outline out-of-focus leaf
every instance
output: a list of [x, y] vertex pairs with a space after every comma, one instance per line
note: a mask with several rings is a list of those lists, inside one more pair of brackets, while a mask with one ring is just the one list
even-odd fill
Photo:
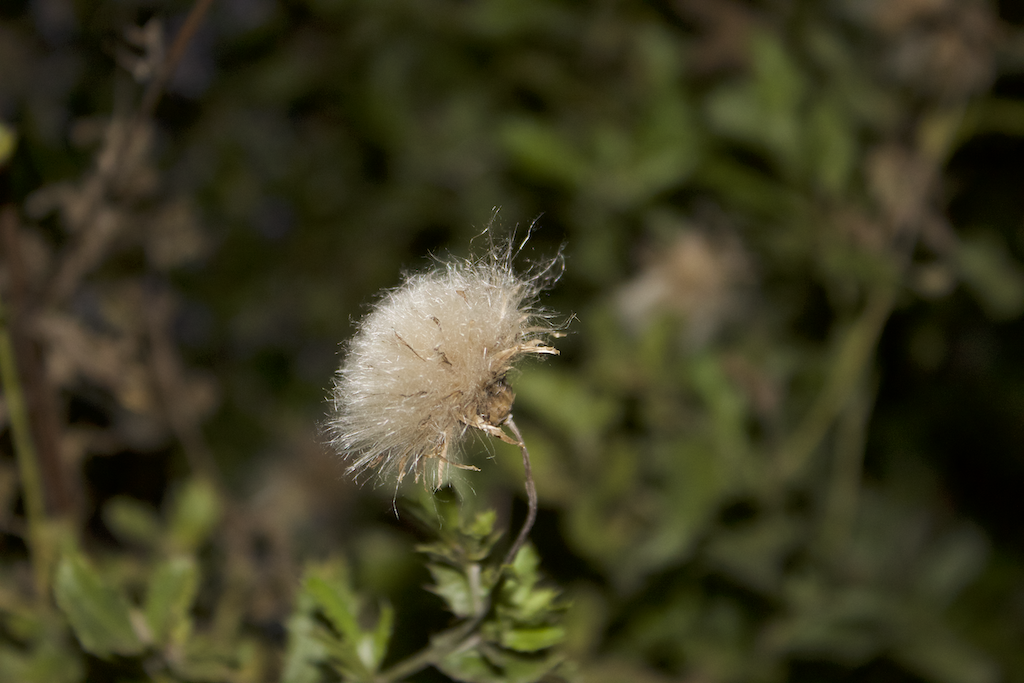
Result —
[[960, 274], [967, 286], [978, 299], [987, 314], [993, 319], [1002, 320], [1013, 318], [1024, 312], [1024, 270], [1021, 265], [1012, 259], [1002, 241], [991, 232], [963, 238], [957, 257]]
[[538, 586], [538, 579], [515, 582], [510, 579], [506, 585], [505, 598], [501, 607], [511, 606], [512, 610], [505, 612], [518, 621], [531, 623], [548, 617], [557, 606], [556, 602], [561, 590], [549, 587]]
[[810, 168], [815, 184], [833, 196], [840, 196], [845, 189], [855, 168], [857, 145], [851, 122], [837, 103], [829, 99], [823, 99], [815, 104], [810, 114], [807, 135], [807, 151], [810, 156]]
[[501, 631], [501, 646], [520, 652], [534, 652], [554, 646], [561, 642], [565, 636], [565, 629], [560, 626], [545, 626], [532, 628], [511, 628]]
[[187, 552], [194, 552], [206, 541], [221, 517], [221, 502], [214, 486], [208, 481], [196, 479], [188, 483], [179, 493], [173, 506], [169, 524], [169, 536], [174, 547]]
[[477, 648], [467, 650], [457, 651], [446, 656], [439, 664], [441, 671], [453, 679], [470, 683], [533, 683], [541, 679], [561, 663], [561, 659], [557, 654], [539, 658], [506, 650], [488, 649], [484, 652]]
[[492, 510], [486, 510], [477, 514], [472, 521], [467, 527], [467, 533], [476, 538], [483, 539], [489, 537], [493, 532], [496, 519], [496, 511]]
[[628, 583], [683, 559], [692, 551], [699, 539], [707, 533], [723, 499], [731, 488], [730, 463], [708, 444], [695, 439], [673, 441], [654, 446], [652, 455], [660, 465], [662, 488], [648, 494], [652, 502], [656, 501], [660, 511], [655, 524], [649, 525], [644, 536], [633, 538], [633, 549], [617, 564], [620, 575]]
[[152, 547], [158, 543], [162, 535], [162, 525], [156, 510], [139, 500], [125, 496], [116, 496], [107, 502], [103, 508], [103, 518], [109, 530], [122, 541], [136, 544], [145, 547]]
[[720, 458], [729, 466], [737, 469], [744, 461], [749, 449], [745, 423], [747, 416], [745, 401], [741, 393], [728, 378], [719, 359], [711, 354], [704, 354], [694, 360], [691, 371], [693, 385], [707, 405], [710, 411]]
[[799, 656], [841, 662], [848, 666], [863, 665], [882, 651], [889, 633], [894, 629], [901, 615], [902, 603], [883, 593], [870, 587], [841, 588], [825, 584], [812, 576], [790, 581], [786, 586], [790, 605], [790, 613], [776, 622], [769, 632], [768, 642], [779, 651]]
[[915, 587], [931, 603], [946, 604], [955, 598], [983, 569], [988, 556], [988, 545], [985, 538], [978, 529], [968, 526], [964, 526], [947, 533], [935, 541], [926, 550], [921, 560], [922, 566], [921, 572]]
[[541, 369], [535, 368], [517, 379], [515, 386], [518, 404], [526, 408], [563, 433], [585, 445], [595, 445], [600, 435], [614, 417], [618, 409], [614, 401], [594, 392], [577, 376], [547, 368]]
[[362, 634], [357, 619], [359, 608], [358, 600], [346, 584], [341, 581], [329, 581], [319, 576], [308, 576], [304, 583], [304, 590], [314, 601], [315, 605], [319, 608], [342, 637], [356, 643]]
[[233, 639], [217, 638], [197, 633], [190, 637], [176, 657], [170, 659], [171, 668], [181, 679], [204, 681], [243, 681], [247, 682], [260, 680], [261, 675], [260, 650], [252, 640], [246, 639], [237, 640]]
[[797, 521], [781, 516], [777, 516], [756, 521], [741, 528], [720, 532], [709, 544], [707, 555], [714, 566], [730, 576], [757, 590], [772, 593], [778, 589], [783, 575], [783, 564], [787, 554], [802, 537], [802, 531]]
[[791, 174], [799, 170], [803, 146], [801, 113], [800, 109], [806, 88], [805, 79], [777, 36], [763, 32], [755, 35], [751, 47], [754, 70], [753, 79], [722, 86], [707, 98], [706, 111], [712, 126], [726, 136], [748, 143], [762, 151], [768, 152], [783, 170]]
[[309, 594], [303, 591], [299, 593], [297, 608], [286, 624], [288, 640], [281, 678], [282, 683], [318, 683], [321, 679], [321, 674], [317, 664], [326, 660], [327, 650], [322, 640], [318, 635], [317, 625], [313, 614], [315, 610], [315, 602]]
[[927, 624], [922, 623], [920, 628], [910, 630], [909, 637], [895, 647], [894, 658], [909, 670], [934, 683], [994, 683], [1000, 679], [999, 669], [985, 656], [930, 619]]
[[507, 152], [517, 165], [526, 172], [542, 180], [552, 182], [574, 189], [583, 183], [588, 173], [588, 163], [572, 146], [561, 133], [548, 124], [532, 119], [517, 118], [507, 121], [501, 128], [500, 137]]
[[378, 670], [386, 655], [394, 627], [394, 608], [387, 604], [382, 604], [377, 623], [372, 633], [365, 634], [359, 646], [360, 657], [368, 668], [372, 671]]
[[[719, 156], [708, 160], [698, 171], [696, 182], [721, 195], [726, 201], [756, 215], [776, 219], [798, 220], [807, 210], [806, 200], [789, 185], [782, 183], [744, 164]], [[798, 231], [791, 230], [776, 237], [781, 242], [787, 239], [796, 241], [799, 237]], [[806, 252], [812, 245], [804, 239], [786, 248], [799, 247]]]
[[53, 643], [44, 641], [27, 653], [4, 645], [0, 645], [0, 680], [21, 683], [75, 683], [83, 678], [84, 673], [82, 663], [65, 648]]
[[190, 557], [175, 557], [161, 563], [154, 571], [146, 598], [144, 611], [154, 642], [159, 645], [164, 645], [171, 641], [182, 642], [189, 629], [189, 619], [188, 615], [198, 587], [199, 572], [195, 560]]
[[17, 142], [17, 137], [13, 129], [0, 121], [0, 168], [4, 165], [14, 153]]
[[[306, 666], [310, 658], [320, 656], [327, 660], [345, 677], [368, 678], [378, 669], [386, 654], [394, 623], [394, 611], [389, 605], [382, 605], [376, 625], [370, 630], [365, 630], [360, 626], [359, 617], [362, 602], [349, 585], [347, 572], [343, 565], [336, 564], [312, 569], [304, 580], [300, 609], [290, 639], [288, 659], [289, 675], [300, 681], [311, 674]], [[317, 609], [325, 616], [337, 635], [300, 619], [303, 608], [310, 617]], [[305, 640], [309, 638], [316, 638], [320, 645], [316, 648]]]
[[62, 558], [57, 570], [54, 590], [57, 603], [68, 619], [83, 648], [100, 657], [108, 657], [112, 655], [131, 655], [140, 653], [145, 646], [136, 634], [132, 624], [127, 600], [121, 592], [107, 584], [96, 571], [79, 554], [70, 554]]
[[453, 568], [431, 563], [428, 567], [434, 580], [434, 585], [428, 589], [442, 598], [451, 612], [457, 616], [462, 617], [474, 615], [482, 604], [481, 600], [483, 596], [479, 586], [474, 590], [466, 576], [461, 572]]
[[446, 656], [440, 663], [438, 668], [444, 673], [455, 680], [470, 683], [502, 683], [506, 680], [502, 672], [494, 667], [489, 662], [476, 648], [468, 650], [457, 651]]
[[563, 647], [572, 659], [581, 661], [590, 656], [599, 644], [608, 621], [609, 609], [608, 602], [600, 589], [593, 585], [581, 582], [571, 586], [566, 600], [567, 608], [563, 621], [566, 634]]

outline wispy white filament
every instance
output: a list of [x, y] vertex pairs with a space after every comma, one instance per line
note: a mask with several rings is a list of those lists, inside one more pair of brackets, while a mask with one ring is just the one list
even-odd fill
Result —
[[429, 486], [441, 486], [447, 464], [459, 465], [459, 444], [470, 426], [495, 434], [511, 408], [512, 394], [504, 378], [518, 358], [527, 354], [558, 353], [543, 343], [551, 329], [533, 305], [538, 292], [555, 277], [560, 258], [521, 277], [511, 267], [512, 249], [507, 245], [478, 261], [452, 261], [430, 272], [409, 276], [401, 286], [387, 293], [360, 324], [335, 377], [332, 396], [332, 415], [328, 424], [332, 444], [347, 461], [349, 472], [357, 477], [369, 473], [402, 478], [411, 471]]

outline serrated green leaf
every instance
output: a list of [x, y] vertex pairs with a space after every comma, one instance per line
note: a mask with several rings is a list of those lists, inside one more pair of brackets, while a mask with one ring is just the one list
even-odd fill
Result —
[[359, 627], [357, 617], [359, 610], [358, 599], [343, 581], [328, 581], [318, 576], [308, 576], [304, 583], [304, 592], [312, 598], [317, 608], [321, 610], [331, 624], [343, 638], [353, 643], [358, 642], [362, 635], [362, 631]]
[[176, 497], [170, 517], [169, 534], [174, 547], [187, 552], [194, 552], [207, 540], [221, 517], [222, 508], [219, 496], [215, 488], [210, 482], [197, 479], [188, 483]]
[[488, 662], [478, 650], [474, 649], [459, 651], [446, 655], [438, 665], [439, 670], [455, 680], [470, 683], [507, 683], [501, 671], [497, 669]]
[[511, 564], [512, 575], [520, 582], [527, 583], [531, 585], [537, 581], [538, 577], [538, 571], [540, 560], [539, 556], [532, 544], [527, 543], [520, 548], [513, 560]]
[[533, 623], [546, 618], [559, 607], [556, 603], [561, 591], [550, 588], [541, 588], [533, 587], [529, 590], [517, 591], [507, 602], [502, 604], [503, 609], [502, 613], [510, 616], [518, 622]]
[[[155, 643], [162, 646], [173, 640], [180, 642], [189, 629], [189, 611], [197, 591], [199, 574], [195, 560], [190, 557], [175, 557], [161, 563], [154, 571], [146, 598], [144, 613]], [[175, 637], [180, 631], [182, 636]]]
[[66, 616], [83, 648], [99, 657], [140, 654], [145, 647], [134, 631], [131, 621], [128, 601], [120, 591], [104, 582], [101, 576], [80, 555], [73, 554], [63, 557], [57, 569], [54, 591], [57, 603]]
[[429, 589], [442, 598], [446, 603], [450, 611], [457, 616], [464, 617], [474, 615], [481, 604], [482, 595], [475, 595], [465, 574], [453, 568], [435, 564], [429, 564], [428, 568], [436, 584]]
[[545, 657], [488, 647], [458, 651], [448, 655], [438, 664], [438, 668], [448, 676], [458, 681], [469, 683], [533, 683], [542, 679], [562, 662], [562, 657], [556, 653]]
[[490, 509], [478, 513], [467, 527], [466, 530], [468, 534], [474, 537], [482, 539], [486, 538], [493, 533], [496, 516], [496, 510]]
[[103, 507], [102, 515], [107, 528], [120, 540], [146, 547], [151, 547], [158, 543], [162, 535], [162, 525], [156, 510], [149, 505], [138, 500], [127, 496], [116, 496], [107, 502]]

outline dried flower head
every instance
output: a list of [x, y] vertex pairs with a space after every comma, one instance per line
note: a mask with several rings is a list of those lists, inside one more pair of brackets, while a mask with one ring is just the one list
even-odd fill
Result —
[[397, 474], [398, 481], [411, 472], [435, 489], [445, 482], [448, 464], [463, 469], [478, 469], [459, 462], [459, 443], [471, 427], [513, 444], [521, 444], [501, 429], [510, 417], [514, 396], [506, 378], [516, 361], [527, 355], [558, 354], [545, 340], [556, 333], [534, 303], [539, 292], [559, 277], [562, 262], [561, 255], [520, 275], [511, 266], [518, 251], [511, 239], [492, 246], [482, 259], [444, 262], [430, 272], [408, 276], [400, 287], [388, 292], [360, 324], [335, 377], [328, 429], [333, 446], [348, 461], [348, 472], [358, 477], [372, 471], [384, 477]]

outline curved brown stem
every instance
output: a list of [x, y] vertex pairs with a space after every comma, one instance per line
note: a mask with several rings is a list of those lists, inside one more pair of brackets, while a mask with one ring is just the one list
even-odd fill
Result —
[[518, 552], [524, 544], [536, 520], [538, 504], [535, 484], [533, 478], [529, 453], [522, 436], [511, 415], [510, 415], [505, 423], [516, 438], [522, 454], [525, 474], [525, 484], [528, 500], [528, 510], [527, 517], [517, 537], [504, 558], [502, 566], [507, 566], [513, 562]]

